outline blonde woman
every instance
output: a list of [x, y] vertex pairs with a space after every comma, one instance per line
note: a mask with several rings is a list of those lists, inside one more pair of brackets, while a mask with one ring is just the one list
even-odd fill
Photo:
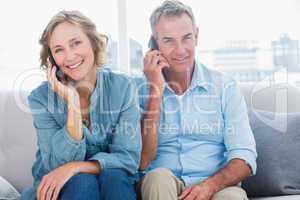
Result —
[[37, 133], [38, 149], [32, 170], [34, 179], [33, 186], [22, 193], [22, 199], [73, 199], [99, 199], [104, 200], [135, 199], [134, 184], [134, 175], [139, 165], [141, 144], [138, 107], [136, 92], [134, 85], [129, 79], [123, 75], [116, 74], [106, 69], [100, 68], [104, 63], [105, 43], [97, 31], [93, 22], [78, 11], [61, 11], [53, 17], [45, 29], [40, 40], [42, 48], [40, 56], [41, 60], [41, 65], [47, 72], [48, 81], [43, 83], [31, 93], [28, 99], [33, 115], [34, 125]]

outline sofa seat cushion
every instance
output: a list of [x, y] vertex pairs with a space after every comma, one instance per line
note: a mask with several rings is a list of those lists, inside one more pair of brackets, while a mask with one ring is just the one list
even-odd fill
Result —
[[287, 196], [271, 197], [266, 197], [254, 198], [250, 198], [250, 200], [300, 200], [300, 195], [287, 195]]
[[0, 175], [0, 199], [3, 200], [15, 200], [19, 198], [20, 196], [20, 195], [15, 188], [2, 177]]

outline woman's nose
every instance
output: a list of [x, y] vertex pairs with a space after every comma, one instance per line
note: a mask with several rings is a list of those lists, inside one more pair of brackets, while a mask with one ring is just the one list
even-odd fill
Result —
[[66, 56], [65, 57], [66, 61], [72, 61], [76, 58], [76, 54], [75, 54], [74, 50], [70, 49], [68, 50], [66, 50]]

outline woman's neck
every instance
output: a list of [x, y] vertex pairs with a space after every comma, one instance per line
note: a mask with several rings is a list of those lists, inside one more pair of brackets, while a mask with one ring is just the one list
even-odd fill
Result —
[[77, 83], [76, 84], [75, 86], [81, 100], [82, 99], [89, 99], [93, 92], [96, 86], [97, 79], [96, 68], [95, 66], [87, 75], [85, 78]]

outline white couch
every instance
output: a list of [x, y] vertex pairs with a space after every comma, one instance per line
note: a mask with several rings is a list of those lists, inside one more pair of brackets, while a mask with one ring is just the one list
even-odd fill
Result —
[[[26, 104], [28, 92], [0, 91], [0, 175], [10, 182], [19, 192], [26, 187], [30, 186], [32, 182], [31, 167], [34, 160], [36, 148], [36, 136], [35, 131], [32, 125], [32, 120], [31, 115], [28, 111], [28, 107]], [[300, 112], [300, 94], [296, 87], [284, 84], [278, 84], [274, 86], [254, 84], [241, 85], [241, 87], [247, 102], [249, 108], [274, 112]], [[269, 197], [251, 198], [254, 200], [300, 200], [300, 195], [291, 195], [289, 196]], [[288, 91], [287, 96], [284, 96], [284, 91]], [[300, 171], [298, 175], [300, 177]], [[287, 110], [286, 105], [288, 105]]]

